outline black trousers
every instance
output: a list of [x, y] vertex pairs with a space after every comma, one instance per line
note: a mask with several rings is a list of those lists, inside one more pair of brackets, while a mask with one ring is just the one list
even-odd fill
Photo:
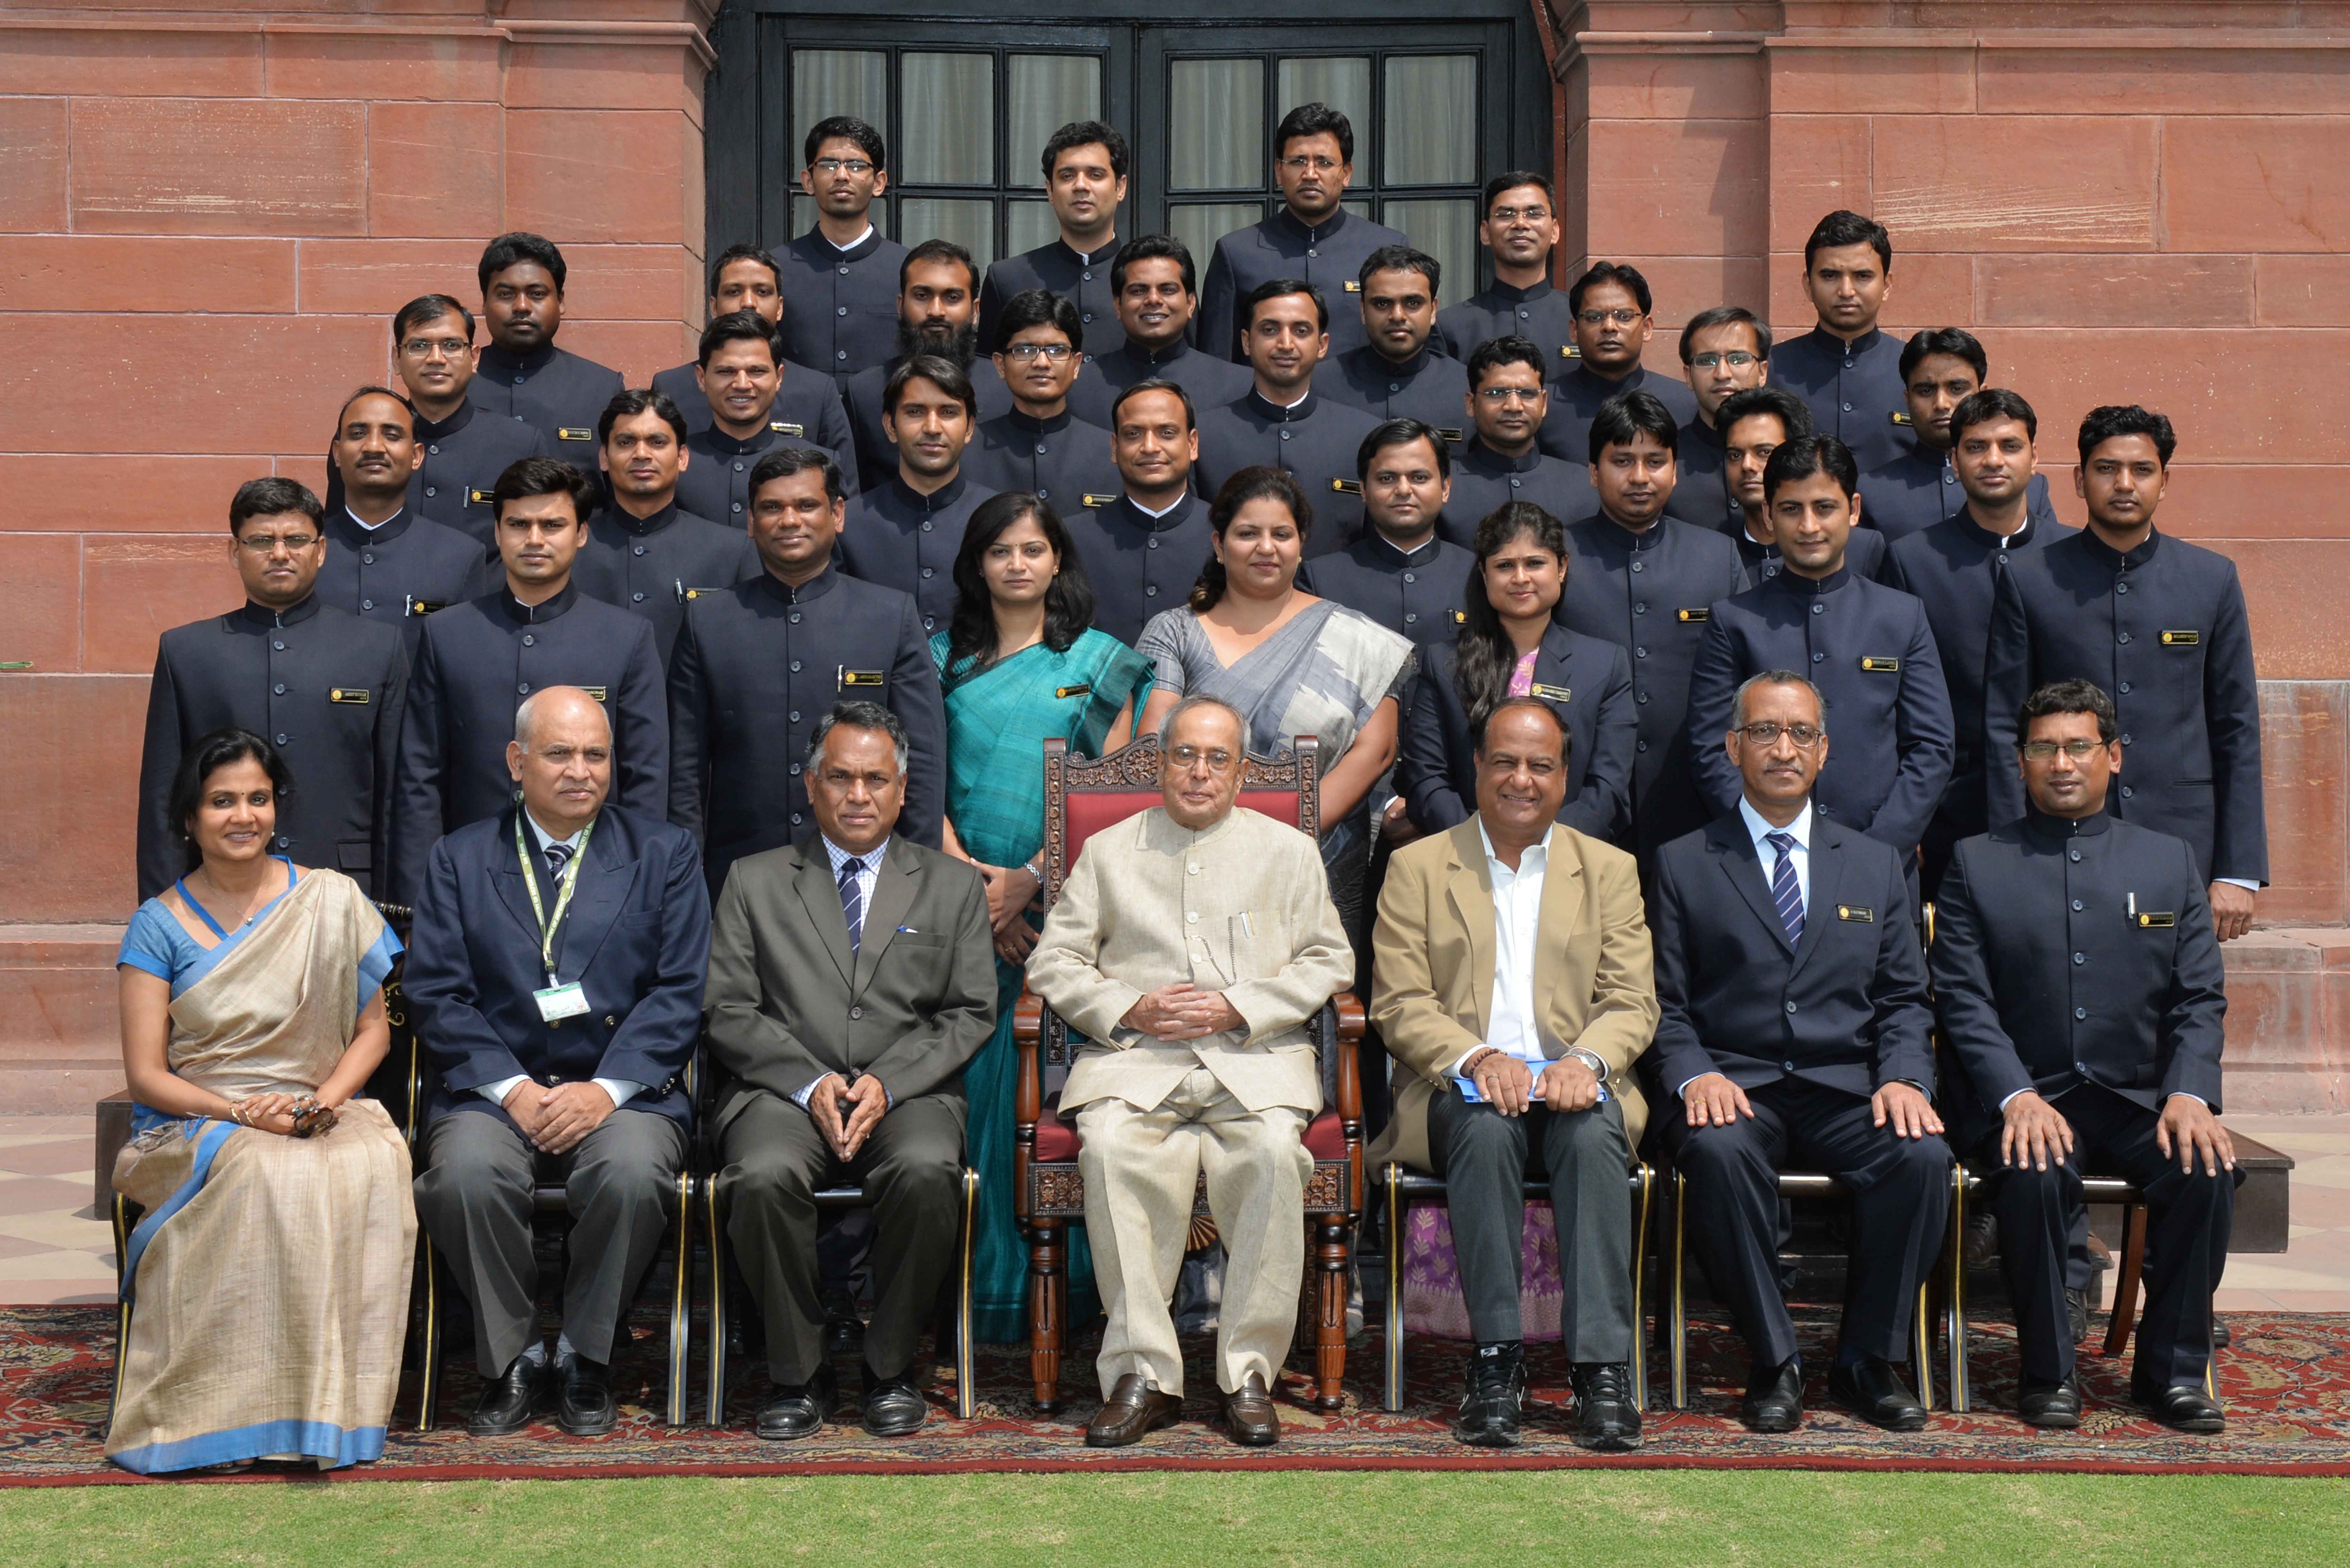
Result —
[[528, 1345], [538, 1340], [538, 1273], [532, 1237], [534, 1189], [540, 1180], [563, 1182], [572, 1220], [563, 1303], [563, 1332], [577, 1355], [608, 1364], [619, 1324], [676, 1212], [676, 1179], [686, 1154], [686, 1130], [674, 1118], [622, 1106], [562, 1156], [540, 1155], [502, 1115], [457, 1110], [434, 1121], [426, 1137], [427, 1164], [414, 1179], [414, 1206], [473, 1311], [477, 1363], [485, 1377], [497, 1377]]
[[2210, 1358], [2210, 1301], [2224, 1271], [2240, 1172], [2208, 1175], [2199, 1158], [2193, 1174], [2182, 1174], [2177, 1154], [2164, 1157], [2156, 1143], [2158, 1114], [2099, 1085], [2083, 1083], [2052, 1101], [2075, 1132], [2073, 1158], [2046, 1170], [2000, 1168], [1996, 1135], [1981, 1149], [1979, 1168], [1997, 1171], [1992, 1199], [1999, 1220], [2002, 1264], [2014, 1308], [2024, 1372], [2052, 1381], [2072, 1374], [2076, 1357], [2064, 1302], [2070, 1216], [2085, 1211], [2082, 1177], [2109, 1173], [2135, 1184], [2146, 1194], [2149, 1226], [2145, 1259], [2146, 1309], [2138, 1323], [2134, 1383], [2157, 1387], [2201, 1384]]
[[1948, 1216], [1951, 1155], [1940, 1137], [1907, 1138], [1874, 1124], [1868, 1099], [1793, 1077], [1746, 1091], [1755, 1115], [1726, 1127], [1690, 1127], [1679, 1099], [1663, 1101], [1663, 1134], [1669, 1157], [1686, 1177], [1689, 1216], [1685, 1227], [1714, 1290], [1723, 1297], [1757, 1365], [1775, 1365], [1796, 1355], [1795, 1339], [1780, 1285], [1776, 1245], [1781, 1225], [1775, 1175], [1790, 1164], [1831, 1175], [1852, 1193], [1853, 1231], [1838, 1355], [1908, 1361], [1918, 1284], [1941, 1247]]
[[716, 1179], [731, 1247], [764, 1318], [771, 1378], [779, 1386], [806, 1383], [824, 1362], [824, 1313], [817, 1279], [816, 1190], [846, 1179], [864, 1187], [874, 1218], [875, 1310], [863, 1341], [865, 1364], [877, 1376], [898, 1376], [911, 1364], [952, 1260], [960, 1214], [965, 1104], [961, 1096], [922, 1095], [900, 1102], [883, 1116], [851, 1161], [837, 1160], [807, 1112], [787, 1100], [763, 1094], [747, 1102], [720, 1134], [723, 1168]]
[[1548, 1183], [1554, 1211], [1563, 1285], [1562, 1337], [1571, 1362], [1609, 1363], [1628, 1361], [1634, 1339], [1631, 1207], [1627, 1179], [1631, 1158], [1618, 1100], [1612, 1099], [1584, 1111], [1556, 1114], [1537, 1104], [1514, 1118], [1465, 1100], [1457, 1085], [1449, 1085], [1430, 1103], [1430, 1140], [1438, 1172], [1445, 1179], [1452, 1237], [1473, 1337], [1480, 1344], [1521, 1341], [1522, 1243], [1525, 1215], [1524, 1182], [1530, 1178]]

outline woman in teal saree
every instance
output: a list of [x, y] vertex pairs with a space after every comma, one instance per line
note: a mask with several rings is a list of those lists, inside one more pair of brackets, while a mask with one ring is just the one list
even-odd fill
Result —
[[[959, 602], [949, 630], [931, 639], [931, 653], [941, 671], [948, 725], [947, 849], [977, 865], [986, 881], [998, 960], [999, 1018], [995, 1033], [966, 1067], [967, 1157], [982, 1177], [974, 1257], [974, 1335], [982, 1343], [1024, 1341], [1029, 1260], [1016, 1224], [1013, 1187], [1014, 1053], [1012, 1015], [1035, 930], [1030, 913], [1042, 884], [1037, 858], [1044, 840], [1043, 747], [1046, 738], [1063, 737], [1072, 751], [1091, 757], [1123, 745], [1131, 734], [1131, 705], [1147, 693], [1151, 668], [1138, 653], [1092, 627], [1093, 597], [1065, 527], [1050, 507], [1034, 495], [1014, 493], [993, 497], [971, 517], [953, 569]], [[1081, 1323], [1097, 1310], [1082, 1231], [1069, 1240], [1068, 1272], [1071, 1320]]]

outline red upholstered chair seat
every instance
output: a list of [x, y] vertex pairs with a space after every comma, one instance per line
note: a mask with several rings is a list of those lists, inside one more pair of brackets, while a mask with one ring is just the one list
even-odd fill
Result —
[[[1079, 1141], [1074, 1123], [1061, 1118], [1055, 1103], [1047, 1103], [1036, 1123], [1033, 1158], [1041, 1163], [1072, 1163], [1078, 1158]], [[1348, 1158], [1343, 1120], [1336, 1107], [1326, 1107], [1307, 1127], [1303, 1137], [1306, 1148], [1316, 1161], [1342, 1161]]]

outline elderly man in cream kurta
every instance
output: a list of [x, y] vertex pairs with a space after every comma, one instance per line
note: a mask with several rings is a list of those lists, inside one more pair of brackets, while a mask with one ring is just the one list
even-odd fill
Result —
[[1292, 1341], [1305, 1260], [1303, 1189], [1313, 1166], [1300, 1136], [1322, 1103], [1316, 1059], [1305, 1024], [1350, 980], [1354, 962], [1313, 841], [1292, 827], [1235, 806], [1247, 732], [1238, 712], [1215, 699], [1190, 699], [1171, 710], [1160, 730], [1164, 805], [1089, 836], [1027, 964], [1028, 984], [1091, 1043], [1073, 1063], [1060, 1104], [1079, 1129], [1088, 1235], [1109, 1321], [1097, 1365], [1107, 1402], [1086, 1429], [1089, 1446], [1122, 1446], [1175, 1420], [1184, 1372], [1170, 1306], [1200, 1175], [1229, 1256], [1217, 1345], [1218, 1376], [1230, 1436], [1252, 1447], [1280, 1437], [1269, 1389]]

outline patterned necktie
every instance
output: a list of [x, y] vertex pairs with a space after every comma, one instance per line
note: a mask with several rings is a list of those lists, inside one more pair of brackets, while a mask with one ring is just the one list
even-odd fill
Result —
[[860, 857], [851, 857], [844, 862], [840, 871], [839, 892], [852, 950], [857, 951], [860, 946], [863, 903], [860, 877], [865, 866]]
[[1796, 841], [1790, 833], [1775, 831], [1765, 835], [1765, 842], [1773, 846], [1777, 855], [1772, 883], [1773, 898], [1791, 945], [1799, 945], [1805, 926], [1805, 915], [1802, 892], [1793, 862]]
[[575, 846], [567, 843], [549, 842], [544, 851], [552, 881], [559, 887], [566, 867], [575, 852]]

